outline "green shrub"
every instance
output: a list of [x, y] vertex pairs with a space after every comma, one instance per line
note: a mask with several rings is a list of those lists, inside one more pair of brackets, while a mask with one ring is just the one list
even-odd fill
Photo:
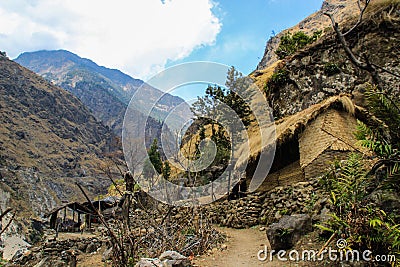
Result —
[[272, 91], [278, 87], [282, 86], [288, 83], [290, 80], [288, 71], [285, 69], [279, 69], [278, 71], [273, 74], [267, 82], [265, 88], [266, 91]]
[[281, 40], [278, 48], [276, 51], [276, 53], [279, 59], [283, 59], [287, 56], [294, 54], [295, 52], [318, 39], [322, 33], [322, 31], [317, 31], [315, 32], [310, 36], [301, 31], [297, 31], [299, 32], [293, 33], [295, 34], [287, 33], [281, 37]]
[[324, 70], [325, 74], [329, 76], [334, 75], [340, 73], [341, 70], [340, 70], [339, 66], [335, 63], [328, 62], [330, 63], [325, 63], [324, 66]]
[[330, 195], [331, 211], [332, 211], [330, 220], [324, 225], [317, 225], [321, 230], [336, 233], [339, 238], [345, 238], [348, 244], [348, 248], [362, 250], [369, 249], [375, 254], [387, 255], [391, 254], [398, 255], [400, 244], [400, 231], [399, 224], [395, 223], [396, 217], [392, 214], [387, 214], [379, 204], [372, 200], [375, 190], [377, 187], [376, 180], [359, 154], [351, 154], [346, 161], [336, 162], [329, 173], [321, 181]]
[[365, 93], [368, 109], [380, 120], [379, 125], [375, 125], [371, 128], [365, 124], [359, 123], [356, 134], [359, 144], [375, 153], [376, 162], [371, 167], [371, 161], [367, 161], [358, 154], [352, 154], [346, 161], [336, 162], [332, 169], [321, 182], [326, 188], [330, 195], [331, 209], [331, 219], [323, 225], [318, 226], [321, 230], [336, 233], [338, 237], [346, 238], [348, 244], [351, 249], [369, 249], [376, 255], [396, 255], [397, 262], [391, 262], [391, 266], [400, 266], [400, 218], [398, 209], [391, 207], [397, 200], [397, 193], [400, 189], [400, 155], [399, 151], [400, 143], [399, 127], [400, 123], [400, 110], [398, 100], [372, 86], [368, 86]]

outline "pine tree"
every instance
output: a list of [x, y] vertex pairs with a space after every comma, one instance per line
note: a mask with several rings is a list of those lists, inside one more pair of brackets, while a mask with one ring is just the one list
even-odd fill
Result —
[[154, 166], [154, 168], [158, 174], [161, 174], [163, 165], [160, 154], [158, 150], [158, 144], [157, 139], [154, 139], [152, 144], [148, 152], [149, 160], [146, 161], [144, 165], [143, 171], [144, 175], [148, 176], [152, 176], [156, 174], [155, 172], [154, 174], [153, 168]]
[[227, 75], [227, 79], [225, 84], [228, 90], [224, 98], [223, 102], [233, 109], [242, 121], [246, 127], [250, 125], [253, 120], [251, 117], [252, 113], [250, 107], [246, 102], [240, 95], [248, 94], [247, 90], [251, 84], [251, 80], [247, 77], [243, 77], [241, 73], [240, 73], [232, 66], [228, 71]]

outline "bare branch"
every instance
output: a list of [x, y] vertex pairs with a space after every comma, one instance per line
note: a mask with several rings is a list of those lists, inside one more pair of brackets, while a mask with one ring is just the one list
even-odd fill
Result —
[[1, 221], [3, 217], [7, 215], [8, 213], [12, 211], [12, 208], [8, 207], [10, 208], [7, 208], [4, 212], [0, 214], [0, 221]]
[[358, 1], [357, 3], [360, 10], [360, 14], [357, 23], [352, 26], [347, 32], [343, 33], [343, 36], [345, 36], [352, 32], [353, 30], [361, 24], [365, 10], [366, 10], [371, 0], [366, 0], [364, 7], [361, 7], [361, 1], [359, 0]]
[[369, 70], [369, 66], [365, 63], [356, 58], [355, 56], [349, 47], [345, 38], [340, 29], [338, 24], [335, 20], [332, 14], [330, 13], [325, 12], [324, 15], [328, 16], [330, 18], [331, 22], [336, 34], [339, 41], [342, 45], [346, 53], [351, 61], [358, 67], [365, 70]]
[[400, 74], [394, 72], [378, 65], [373, 63], [370, 64], [378, 69], [382, 70], [382, 71], [387, 73], [398, 78], [400, 78]]
[[[377, 87], [380, 89], [382, 88], [382, 82], [375, 67], [370, 63], [366, 55], [364, 53], [364, 62], [358, 59], [351, 50], [345, 38], [345, 37], [339, 28], [338, 24], [331, 13], [326, 12], [323, 14], [327, 16], [331, 19], [332, 26], [336, 34], [338, 39], [342, 46], [345, 51], [346, 54], [352, 63], [360, 69], [368, 71], [371, 75]], [[369, 0], [367, 0], [368, 2], [369, 4]]]
[[124, 252], [123, 247], [120, 243], [118, 239], [118, 238], [105, 220], [103, 216], [97, 208], [96, 210], [96, 208], [91, 201], [84, 190], [79, 183], [76, 183], [76, 184], [81, 191], [93, 210], [95, 211], [98, 216], [100, 221], [108, 231], [109, 235], [114, 242], [112, 242], [112, 244], [117, 246], [118, 251], [120, 252], [119, 255], [122, 259], [124, 263]]
[[[1, 236], [10, 225], [14, 219], [16, 214], [16, 212], [14, 212], [12, 216], [6, 225], [2, 230], [1, 228], [0, 235]], [[0, 222], [2, 218], [8, 213], [12, 211], [11, 207], [10, 209], [9, 207], [5, 212], [0, 215]]]

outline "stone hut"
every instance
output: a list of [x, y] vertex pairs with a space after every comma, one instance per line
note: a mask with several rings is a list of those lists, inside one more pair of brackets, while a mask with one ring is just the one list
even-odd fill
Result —
[[320, 175], [328, 169], [333, 160], [345, 160], [350, 152], [358, 151], [360, 149], [356, 145], [357, 140], [354, 135], [357, 125], [357, 120], [353, 115], [345, 111], [334, 109], [332, 108], [325, 111], [321, 114], [305, 128], [304, 132], [300, 136], [299, 140], [300, 162], [301, 169], [304, 171], [305, 179], [307, 180]]
[[[364, 121], [371, 120], [366, 110], [353, 104], [348, 95], [340, 95], [331, 97], [320, 103], [312, 106], [291, 116], [283, 118], [276, 122], [276, 148], [275, 157], [271, 168], [270, 173], [259, 188], [258, 191], [266, 191], [278, 186], [283, 186], [310, 179], [324, 174], [331, 163], [335, 160], [345, 159], [349, 153], [357, 151], [361, 153], [365, 153], [364, 149], [356, 144], [357, 141], [354, 135], [357, 124], [357, 119]], [[247, 177], [251, 177], [251, 173], [248, 173]], [[257, 162], [250, 163], [250, 165]]]

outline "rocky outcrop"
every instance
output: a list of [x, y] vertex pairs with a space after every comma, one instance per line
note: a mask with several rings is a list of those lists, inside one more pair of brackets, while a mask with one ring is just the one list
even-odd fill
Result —
[[292, 215], [284, 215], [278, 222], [273, 224], [268, 227], [267, 232], [267, 236], [270, 243], [272, 249], [276, 251], [282, 250], [286, 250], [292, 248], [301, 237], [312, 230], [312, 224], [311, 217], [306, 214], [296, 214]]
[[278, 58], [275, 52], [279, 45], [281, 37], [288, 32], [292, 33], [298, 31], [302, 31], [307, 34], [311, 34], [316, 31], [320, 30], [324, 30], [330, 27], [330, 22], [328, 18], [322, 14], [325, 12], [330, 12], [335, 11], [335, 13], [338, 17], [337, 22], [341, 22], [354, 15], [354, 10], [357, 10], [356, 1], [332, 0], [325, 0], [322, 5], [320, 10], [313, 14], [309, 16], [298, 24], [288, 29], [283, 31], [276, 35], [271, 37], [267, 42], [263, 57], [257, 66], [256, 70], [262, 70], [270, 66], [278, 60]]
[[[281, 118], [298, 112], [329, 97], [343, 93], [351, 94], [356, 105], [364, 106], [362, 95], [366, 87], [373, 83], [371, 76], [368, 72], [361, 70], [352, 64], [341, 45], [337, 41], [335, 33], [329, 28], [318, 41], [299, 51], [293, 55], [282, 60], [275, 68], [275, 73], [280, 73], [284, 78], [274, 83], [274, 86], [265, 87], [268, 101], [273, 110], [275, 118]], [[392, 96], [398, 98], [400, 94], [398, 86], [400, 78], [388, 72], [400, 73], [400, 62], [397, 47], [397, 41], [400, 37], [400, 14], [392, 13], [388, 19], [391, 8], [383, 6], [376, 11], [371, 11], [361, 25], [345, 37], [354, 54], [358, 56], [365, 54], [370, 62], [377, 65], [385, 87]], [[340, 27], [346, 29], [353, 25], [354, 21], [348, 21]], [[262, 78], [256, 76], [256, 80], [261, 80]], [[265, 82], [259, 86], [266, 86]], [[384, 67], [387, 71], [380, 69]], [[271, 76], [264, 79], [268, 80]]]

